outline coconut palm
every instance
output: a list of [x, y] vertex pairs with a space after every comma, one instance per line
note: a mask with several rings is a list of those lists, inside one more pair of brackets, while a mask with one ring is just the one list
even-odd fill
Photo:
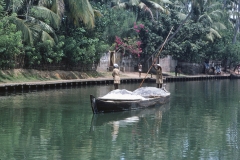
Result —
[[51, 40], [50, 41], [52, 45], [57, 41], [54, 30], [59, 28], [61, 20], [60, 14], [54, 13], [51, 9], [47, 8], [50, 5], [41, 0], [37, 2], [36, 1], [28, 0], [10, 0], [7, 7], [8, 9], [7, 11], [11, 14], [17, 14], [17, 16], [14, 20], [14, 22], [17, 26], [18, 29], [22, 31], [23, 37], [24, 42], [27, 43], [34, 44], [32, 43], [40, 41]]
[[95, 12], [96, 14], [100, 12], [94, 11], [90, 4], [88, 0], [64, 0], [65, 4], [65, 10], [68, 22], [72, 23], [76, 26], [79, 26], [81, 23], [81, 21], [89, 27], [92, 28], [94, 27]]
[[222, 10], [218, 9], [222, 7], [221, 4], [217, 3], [213, 3], [205, 8], [204, 12], [202, 12], [202, 15], [199, 15], [198, 22], [204, 22], [204, 23], [206, 27], [210, 27], [209, 33], [206, 36], [206, 38], [212, 42], [214, 41], [214, 38], [221, 38], [221, 36], [218, 31], [223, 30], [221, 29], [226, 29], [226, 27], [221, 21], [223, 14]]
[[114, 7], [116, 7], [128, 9], [132, 9], [132, 12], [135, 7], [136, 11], [136, 16], [138, 13], [138, 9], [139, 9], [148, 13], [149, 13], [153, 20], [154, 20], [153, 11], [157, 12], [156, 13], [156, 17], [158, 17], [158, 12], [160, 12], [164, 13], [169, 14], [169, 12], [168, 10], [164, 8], [163, 4], [168, 3], [170, 4], [171, 2], [167, 0], [158, 0], [154, 1], [144, 0], [113, 0], [114, 5], [115, 3]]
[[58, 40], [55, 35], [55, 31], [61, 26], [62, 19], [67, 17], [67, 21], [75, 26], [79, 26], [82, 22], [91, 28], [94, 27], [94, 15], [100, 15], [99, 11], [93, 10], [88, 0], [9, 0], [6, 7], [9, 14], [13, 13], [18, 15], [14, 21], [20, 31], [21, 30], [23, 34], [23, 38], [26, 43], [34, 44], [34, 42], [50, 40], [52, 45]]
[[[174, 3], [180, 12], [178, 17], [182, 19], [187, 17], [192, 19], [193, 21], [197, 23], [202, 21], [205, 27], [210, 27], [209, 32], [206, 36], [206, 39], [212, 42], [213, 42], [214, 38], [221, 38], [221, 36], [218, 31], [222, 29], [226, 29], [225, 25], [222, 22], [221, 24], [221, 19], [223, 16], [223, 12], [219, 9], [223, 6], [221, 4], [215, 1], [211, 0], [179, 0]], [[187, 12], [188, 16], [186, 14]]]

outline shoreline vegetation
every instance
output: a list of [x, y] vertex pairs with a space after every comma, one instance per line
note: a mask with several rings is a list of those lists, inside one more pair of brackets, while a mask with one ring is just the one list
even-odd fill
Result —
[[29, 82], [47, 81], [62, 80], [81, 79], [105, 77], [104, 73], [102, 73], [95, 71], [84, 72], [72, 71], [64, 71], [60, 70], [52, 71], [43, 71], [31, 69], [11, 69], [9, 70], [1, 70], [0, 73], [0, 83], [10, 83]]
[[[13, 69], [9, 70], [1, 70], [0, 73], [0, 83], [5, 83], [3, 84], [10, 83], [33, 82], [49, 81], [64, 80], [85, 79], [95, 79], [108, 78], [112, 78], [111, 72], [103, 71], [90, 71], [86, 72], [72, 71], [64, 71], [60, 70], [52, 71], [43, 71], [31, 69]], [[121, 72], [121, 77], [127, 77], [138, 78], [139, 76], [138, 72]], [[145, 77], [150, 78], [150, 77], [155, 78], [155, 75], [148, 74], [146, 77], [146, 73], [142, 73], [141, 78]], [[175, 76], [175, 72], [165, 72], [164, 75], [167, 76]], [[198, 76], [196, 75], [186, 75], [182, 74], [179, 76]], [[225, 72], [227, 73], [221, 73], [226, 75], [230, 75], [230, 73]]]
[[[85, 72], [73, 71], [65, 71], [61, 70], [49, 71], [43, 71], [31, 69], [11, 69], [9, 70], [0, 70], [0, 84], [3, 83], [12, 83], [31, 82], [51, 81], [61, 80], [65, 80], [84, 79], [91, 79], [108, 78], [112, 78], [112, 72], [102, 71], [89, 71]], [[125, 73], [127, 72], [122, 72], [121, 77], [138, 77], [138, 72], [131, 72]], [[142, 77], [146, 75], [144, 73], [144, 75]]]

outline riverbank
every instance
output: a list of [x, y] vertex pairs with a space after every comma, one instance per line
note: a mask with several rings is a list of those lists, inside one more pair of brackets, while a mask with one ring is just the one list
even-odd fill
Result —
[[[20, 69], [16, 69], [12, 70], [4, 70], [0, 71], [0, 84], [17, 83], [29, 83], [38, 82], [51, 81], [72, 80], [88, 80], [99, 79], [97, 80], [104, 79], [112, 79], [112, 72], [94, 71], [85, 72], [71, 71], [63, 71], [59, 70], [53, 71], [42, 71], [36, 70], [30, 69], [32, 70]], [[133, 79], [139, 78], [139, 73], [137, 72], [122, 72], [121, 75], [122, 78], [135, 78]], [[208, 75], [204, 74], [194, 75], [186, 75], [182, 74], [179, 76], [175, 78], [184, 77], [195, 77], [214, 76], [220, 76], [218, 75]], [[154, 75], [148, 74], [146, 77], [146, 73], [142, 73], [140, 79], [145, 78], [153, 78], [154, 80], [155, 76]], [[171, 72], [165, 72], [163, 73], [165, 77], [175, 77], [175, 73]], [[221, 76], [230, 76], [230, 73], [222, 73]]]
[[[84, 85], [113, 84], [112, 72], [99, 72], [95, 71], [89, 72], [65, 71], [48, 71], [26, 70], [9, 70], [7, 71], [1, 71], [0, 76], [0, 91], [6, 92], [10, 91], [23, 90], [32, 90], [38, 89], [36, 90], [47, 88], [57, 88], [79, 86]], [[219, 75], [204, 75], [206, 74], [198, 75], [183, 75], [177, 76], [173, 73], [167, 73], [163, 72], [165, 82], [185, 81], [189, 81], [217, 79], [227, 79], [231, 78], [230, 74], [226, 73]], [[150, 74], [146, 75], [146, 73], [142, 73], [140, 78], [138, 72], [121, 72], [121, 83], [130, 83], [134, 82], [139, 83], [143, 82], [143, 79], [146, 78], [144, 82], [150, 82], [155, 83], [155, 76]]]
[[[26, 82], [24, 83], [50, 81], [68, 80], [89, 79], [97, 79], [108, 78], [112, 78], [112, 72], [94, 71], [85, 72], [71, 71], [63, 71], [59, 70], [53, 71], [42, 71], [36, 70], [30, 69], [32, 70], [20, 69], [16, 69], [12, 70], [1, 70], [0, 73], [0, 84], [13, 83], [21, 83]], [[139, 73], [137, 72], [122, 72], [121, 75], [122, 78], [139, 78]], [[145, 77], [147, 73], [142, 73], [141, 77]], [[151, 75], [146, 76], [151, 78]]]

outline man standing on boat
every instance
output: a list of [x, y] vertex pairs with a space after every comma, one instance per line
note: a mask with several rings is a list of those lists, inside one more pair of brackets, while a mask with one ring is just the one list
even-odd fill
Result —
[[118, 89], [118, 85], [120, 84], [120, 70], [118, 68], [118, 64], [114, 64], [114, 68], [112, 74], [114, 81], [114, 89]]
[[163, 82], [162, 68], [160, 64], [154, 64], [154, 68], [156, 69], [156, 78], [157, 88], [162, 88]]

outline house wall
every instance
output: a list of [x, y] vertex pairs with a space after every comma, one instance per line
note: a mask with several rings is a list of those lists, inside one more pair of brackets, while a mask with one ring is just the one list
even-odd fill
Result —
[[[121, 71], [130, 72], [136, 72], [139, 59], [137, 58], [132, 57], [131, 55], [129, 56], [122, 56], [122, 54], [120, 53], [113, 53], [115, 54], [115, 58], [114, 63], [117, 63], [121, 69], [123, 68], [125, 69]], [[159, 59], [159, 63], [160, 63], [163, 69], [163, 72], [174, 72], [175, 66], [177, 65], [177, 61], [172, 59], [171, 55], [161, 59]], [[100, 59], [100, 61], [97, 67], [97, 70], [100, 71], [107, 71], [110, 66], [110, 53], [108, 52], [106, 53], [104, 53]], [[143, 64], [143, 72], [147, 72], [149, 68], [152, 64], [152, 60], [150, 60], [150, 61]]]
[[[114, 53], [115, 55], [114, 62], [112, 63], [115, 63], [119, 65], [119, 67], [123, 70], [121, 71], [130, 72], [134, 72], [134, 66], [137, 66], [137, 59], [132, 57], [131, 55], [129, 56], [122, 56], [122, 54], [120, 53]], [[110, 52], [106, 52], [108, 53], [104, 53], [100, 59], [100, 61], [97, 67], [97, 71], [107, 71], [110, 66], [111, 69], [110, 64]]]
[[136, 67], [138, 62], [138, 59], [134, 58], [130, 55], [131, 56], [126, 56], [122, 57], [121, 63], [120, 63], [122, 67], [124, 67], [126, 72], [135, 72], [134, 66], [135, 67]]
[[179, 62], [178, 64], [181, 68], [181, 72], [185, 74], [191, 75], [202, 74], [204, 69], [204, 65], [202, 64], [193, 63]]
[[163, 72], [174, 72], [175, 70], [176, 64], [177, 66], [177, 61], [173, 59], [172, 58], [171, 56], [167, 56], [167, 57], [160, 59], [159, 60], [160, 65], [162, 66]]
[[100, 59], [99, 63], [97, 67], [97, 71], [107, 71], [108, 66], [109, 68], [110, 62], [110, 52], [106, 52], [108, 53], [104, 53]]

